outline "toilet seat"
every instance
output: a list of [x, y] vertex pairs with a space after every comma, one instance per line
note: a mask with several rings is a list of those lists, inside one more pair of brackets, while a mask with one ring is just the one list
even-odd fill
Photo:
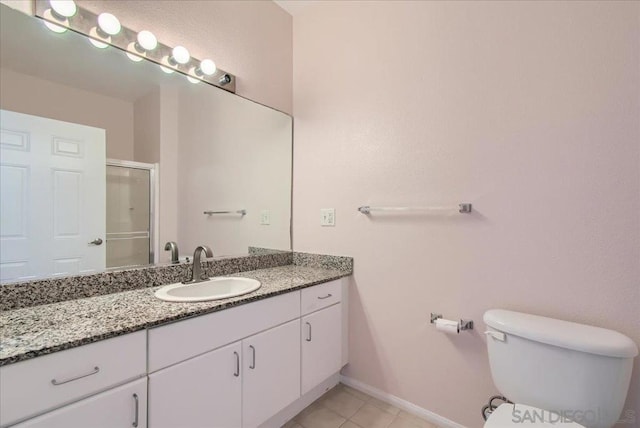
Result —
[[585, 428], [583, 425], [563, 419], [557, 414], [549, 411], [526, 405], [505, 403], [501, 405], [495, 410], [492, 413], [484, 424], [484, 428], [511, 428], [515, 427], [526, 428]]

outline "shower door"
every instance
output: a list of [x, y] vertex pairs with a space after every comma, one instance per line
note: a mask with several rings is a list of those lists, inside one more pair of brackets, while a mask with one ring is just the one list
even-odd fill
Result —
[[109, 160], [107, 163], [106, 210], [106, 268], [147, 265], [153, 262], [152, 239], [153, 195], [154, 165], [134, 162]]

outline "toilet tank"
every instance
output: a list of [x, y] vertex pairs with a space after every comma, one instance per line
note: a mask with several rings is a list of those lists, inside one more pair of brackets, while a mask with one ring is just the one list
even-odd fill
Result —
[[511, 401], [557, 412], [563, 416], [589, 428], [608, 428], [614, 425], [621, 414], [629, 386], [634, 356], [638, 355], [638, 348], [630, 338], [616, 331], [544, 317], [511, 311], [495, 309], [484, 313], [484, 322], [488, 325], [487, 338], [488, 353], [493, 381], [498, 390]]

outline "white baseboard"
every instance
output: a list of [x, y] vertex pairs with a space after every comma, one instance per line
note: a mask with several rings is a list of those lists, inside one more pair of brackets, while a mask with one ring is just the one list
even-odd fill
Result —
[[340, 380], [344, 384], [397, 407], [407, 412], [417, 416], [434, 424], [440, 427], [447, 428], [466, 428], [465, 426], [457, 423], [435, 413], [393, 395], [351, 378], [341, 375]]

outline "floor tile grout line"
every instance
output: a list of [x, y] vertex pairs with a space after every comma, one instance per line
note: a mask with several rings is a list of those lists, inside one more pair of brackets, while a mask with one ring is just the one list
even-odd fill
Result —
[[[367, 403], [378, 411], [391, 416], [391, 420], [384, 427], [388, 428], [396, 422], [401, 419], [417, 428], [421, 425], [401, 416], [402, 411], [391, 404], [370, 395], [354, 389], [346, 385], [340, 383], [320, 397], [292, 419], [297, 425], [303, 428], [308, 428], [302, 423], [302, 419], [298, 419], [299, 415], [311, 406], [317, 406], [307, 415], [310, 415], [321, 409], [329, 412], [340, 419], [345, 419], [340, 425], [332, 425], [335, 427], [340, 428], [348, 424], [361, 428], [361, 426], [352, 420], [363, 408]], [[361, 403], [351, 417], [346, 417], [326, 405], [327, 400], [341, 392], [344, 392], [352, 398], [357, 400]], [[398, 410], [397, 414], [389, 409]], [[416, 419], [421, 419], [417, 416]]]

